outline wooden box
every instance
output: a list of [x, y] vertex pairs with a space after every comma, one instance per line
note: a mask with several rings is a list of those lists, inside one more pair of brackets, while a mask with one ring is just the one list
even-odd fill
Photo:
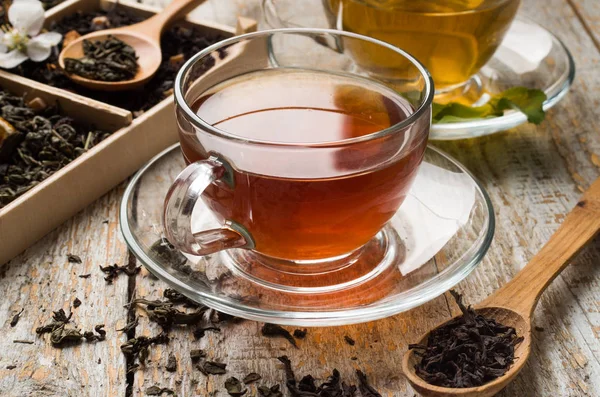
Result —
[[[0, 70], [0, 87], [15, 94], [30, 97], [41, 97], [47, 103], [58, 103], [66, 115], [114, 132], [111, 136], [0, 210], [0, 265], [5, 263], [66, 220], [104, 194], [132, 174], [154, 155], [177, 141], [174, 110], [174, 102], [172, 94], [137, 118], [133, 118], [131, 112], [60, 89], [55, 88]], [[87, 11], [115, 6], [130, 10], [142, 16], [149, 16], [159, 10], [135, 3], [119, 3], [103, 0], [69, 0], [51, 9], [46, 12], [46, 25], [80, 10]], [[235, 29], [227, 26], [187, 19], [178, 23], [194, 27], [208, 35], [220, 35], [231, 38], [235, 33]]]

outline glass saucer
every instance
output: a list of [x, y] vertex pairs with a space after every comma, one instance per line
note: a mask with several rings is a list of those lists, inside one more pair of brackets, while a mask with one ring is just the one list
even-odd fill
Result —
[[[178, 145], [174, 145], [155, 157], [135, 175], [125, 191], [120, 210], [121, 230], [130, 249], [149, 271], [173, 288], [194, 300], [228, 314], [252, 320], [298, 326], [326, 326], [359, 323], [378, 319], [411, 309], [440, 295], [465, 278], [478, 264], [489, 248], [494, 232], [494, 214], [487, 193], [462, 165], [439, 150], [430, 146], [407, 198], [392, 219], [369, 244], [387, 244], [389, 254], [381, 263], [352, 283], [340, 281], [334, 288], [290, 288], [262, 280], [259, 273], [248, 271], [232, 264], [240, 261], [248, 251], [232, 250], [204, 257], [185, 256], [172, 248], [163, 237], [161, 217], [165, 193], [177, 175], [185, 166]], [[193, 228], [217, 227], [218, 223], [201, 200], [193, 210]], [[281, 280], [300, 278], [304, 275], [291, 269], [281, 274]], [[330, 274], [322, 277], [336, 277]]]
[[[493, 57], [464, 87], [458, 97], [468, 97], [469, 101], [477, 105], [484, 104], [489, 95], [501, 92], [512, 87], [523, 86], [542, 90], [548, 95], [543, 107], [546, 111], [555, 105], [568, 91], [574, 79], [575, 73], [574, 61], [567, 47], [555, 36], [543, 27], [528, 19], [521, 17], [517, 17]], [[430, 139], [435, 140], [451, 140], [478, 137], [513, 128], [527, 122], [526, 115], [517, 111], [506, 111], [503, 116], [489, 119], [476, 119], [466, 122], [433, 124]]]

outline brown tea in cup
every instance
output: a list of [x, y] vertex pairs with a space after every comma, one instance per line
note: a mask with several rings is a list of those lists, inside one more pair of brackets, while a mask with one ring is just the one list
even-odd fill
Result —
[[[276, 258], [299, 260], [330, 258], [349, 253], [367, 243], [395, 213], [405, 198], [423, 156], [426, 145], [428, 124], [425, 129], [409, 128], [351, 148], [341, 147], [307, 157], [305, 161], [314, 161], [313, 165], [296, 164], [292, 158], [248, 151], [241, 154], [254, 171], [236, 169], [236, 161], [232, 159], [234, 187], [223, 183], [213, 183], [206, 188], [202, 197], [215, 214], [223, 219], [235, 221], [251, 232], [257, 252]], [[391, 89], [367, 79], [313, 71], [283, 70], [268, 70], [244, 75], [219, 84], [203, 94], [192, 106], [197, 115], [207, 123], [239, 138], [285, 145], [312, 146], [364, 137], [387, 129], [406, 119], [414, 110], [408, 101]], [[180, 141], [186, 161], [190, 163], [205, 159], [210, 155], [202, 147], [202, 137], [193, 130], [180, 130]]]

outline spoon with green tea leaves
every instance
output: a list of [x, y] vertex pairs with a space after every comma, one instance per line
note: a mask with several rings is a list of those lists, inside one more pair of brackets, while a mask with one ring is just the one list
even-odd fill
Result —
[[[543, 248], [511, 281], [475, 307], [473, 311], [460, 307], [465, 314], [453, 318], [422, 336], [417, 344], [404, 355], [402, 366], [404, 373], [415, 390], [425, 397], [486, 397], [495, 395], [512, 381], [524, 366], [530, 353], [532, 315], [541, 294], [571, 260], [600, 230], [600, 177], [591, 186]], [[451, 363], [445, 368], [437, 364], [454, 356], [457, 361], [466, 359], [458, 353], [468, 353], [469, 348], [484, 352], [474, 357], [470, 371], [463, 371], [467, 367]], [[426, 354], [429, 350], [445, 344], [440, 338], [449, 327], [458, 326], [463, 329], [456, 328], [447, 335], [458, 339], [457, 343], [445, 345], [450, 348], [436, 355]], [[500, 336], [506, 343], [508, 331], [514, 333], [513, 344], [505, 344], [505, 349], [514, 349], [507, 362], [502, 355], [494, 355]], [[487, 352], [493, 355], [492, 364], [488, 363]], [[462, 351], [458, 351], [457, 344], [462, 344]], [[425, 366], [422, 361], [425, 357], [428, 361]], [[496, 335], [490, 335], [495, 333], [494, 328], [500, 331]], [[480, 323], [487, 323], [480, 328]]]
[[74, 82], [91, 89], [106, 91], [118, 91], [134, 89], [143, 86], [157, 72], [162, 60], [160, 41], [163, 30], [167, 25], [178, 17], [185, 14], [201, 4], [204, 0], [173, 0], [163, 11], [144, 21], [130, 26], [93, 32], [78, 38], [67, 45], [60, 53], [58, 62], [60, 66]]
[[456, 102], [451, 102], [444, 104], [434, 103], [432, 113], [432, 124], [441, 124], [471, 121], [475, 119], [484, 119], [502, 116], [505, 110], [515, 110], [524, 113], [530, 123], [539, 124], [543, 121], [545, 114], [543, 109], [543, 105], [547, 97], [543, 91], [536, 89], [531, 89], [524, 87], [514, 87], [497, 94], [492, 95], [485, 103], [479, 106], [470, 106]]

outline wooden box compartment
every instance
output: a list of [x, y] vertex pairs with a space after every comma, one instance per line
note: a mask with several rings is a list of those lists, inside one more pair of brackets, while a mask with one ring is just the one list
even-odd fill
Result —
[[[175, 125], [174, 102], [172, 94], [137, 118], [133, 118], [130, 111], [106, 104], [68, 91], [52, 87], [5, 71], [0, 69], [0, 87], [14, 94], [43, 98], [48, 105], [58, 103], [65, 115], [108, 131], [115, 131], [110, 136], [54, 174], [10, 203], [0, 210], [0, 265], [5, 263], [73, 215], [87, 206], [132, 174], [151, 158], [163, 149], [177, 141]], [[69, 0], [46, 11], [46, 25], [79, 11], [105, 10], [116, 6], [145, 17], [152, 15], [157, 9], [135, 3], [116, 3], [104, 0]], [[230, 37], [235, 34], [235, 29], [227, 26], [187, 19], [178, 23], [193, 28], [207, 35]]]

